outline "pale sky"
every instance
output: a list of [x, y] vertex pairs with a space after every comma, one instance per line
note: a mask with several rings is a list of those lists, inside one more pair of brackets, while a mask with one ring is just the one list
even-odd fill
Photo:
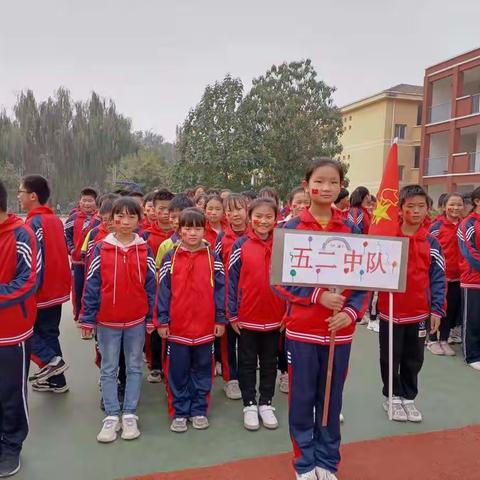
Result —
[[261, 75], [274, 64], [310, 57], [321, 79], [338, 88], [334, 98], [339, 106], [400, 83], [422, 84], [425, 67], [480, 46], [480, 1], [403, 0], [394, 2], [386, 0], [246, 0], [233, 2], [228, 0], [82, 0], [2, 1], [0, 8], [0, 106], [10, 110], [19, 91], [28, 88], [33, 90], [37, 99], [44, 99], [60, 86], [68, 87], [75, 99], [85, 99], [92, 90], [114, 100], [119, 111], [132, 119], [134, 129], [150, 129], [174, 141], [176, 124], [181, 124], [190, 108], [197, 104], [206, 85], [222, 79], [227, 73], [240, 77], [248, 91], [253, 77]]

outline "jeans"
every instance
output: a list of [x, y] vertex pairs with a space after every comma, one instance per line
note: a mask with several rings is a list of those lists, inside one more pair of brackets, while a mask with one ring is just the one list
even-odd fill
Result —
[[120, 354], [123, 338], [123, 348], [126, 366], [126, 384], [123, 410], [123, 414], [135, 414], [138, 404], [143, 376], [143, 351], [146, 328], [144, 323], [125, 329], [120, 329], [97, 326], [98, 343], [102, 357], [100, 378], [105, 409], [107, 416], [119, 416], [121, 412], [118, 396], [118, 384], [117, 380]]

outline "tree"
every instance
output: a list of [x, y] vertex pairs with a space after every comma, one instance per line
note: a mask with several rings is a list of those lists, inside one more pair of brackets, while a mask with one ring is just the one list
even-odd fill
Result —
[[176, 187], [183, 188], [199, 183], [236, 189], [240, 189], [248, 185], [249, 173], [252, 169], [248, 138], [244, 137], [245, 129], [239, 111], [243, 97], [243, 85], [240, 79], [227, 75], [222, 81], [207, 86], [199, 104], [193, 109], [189, 113], [177, 135], [177, 145], [178, 157], [172, 168], [172, 179]]
[[256, 167], [256, 179], [258, 186], [267, 185], [274, 186], [282, 196], [299, 184], [308, 165], [313, 158], [323, 155], [333, 157], [341, 152], [339, 137], [342, 131], [342, 124], [340, 112], [333, 104], [332, 93], [336, 90], [317, 78], [317, 74], [309, 59], [298, 62], [284, 63], [279, 66], [273, 66], [264, 75], [254, 79], [252, 88], [242, 103], [240, 113], [243, 118], [243, 125], [249, 130], [246, 134], [251, 140]]

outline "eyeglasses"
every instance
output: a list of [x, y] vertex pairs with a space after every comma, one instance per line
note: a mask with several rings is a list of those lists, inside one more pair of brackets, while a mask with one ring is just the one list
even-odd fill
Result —
[[32, 193], [26, 190], [23, 190], [19, 189], [17, 192], [18, 194], [23, 193]]

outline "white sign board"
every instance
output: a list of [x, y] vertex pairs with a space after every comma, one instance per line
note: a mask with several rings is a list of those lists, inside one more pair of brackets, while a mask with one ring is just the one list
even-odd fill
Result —
[[340, 287], [352, 289], [399, 292], [406, 291], [406, 268], [408, 257], [408, 239], [400, 237], [388, 237], [346, 234], [331, 232], [319, 232], [283, 229], [276, 229], [274, 235], [274, 250], [272, 263], [271, 284], [307, 286]]

